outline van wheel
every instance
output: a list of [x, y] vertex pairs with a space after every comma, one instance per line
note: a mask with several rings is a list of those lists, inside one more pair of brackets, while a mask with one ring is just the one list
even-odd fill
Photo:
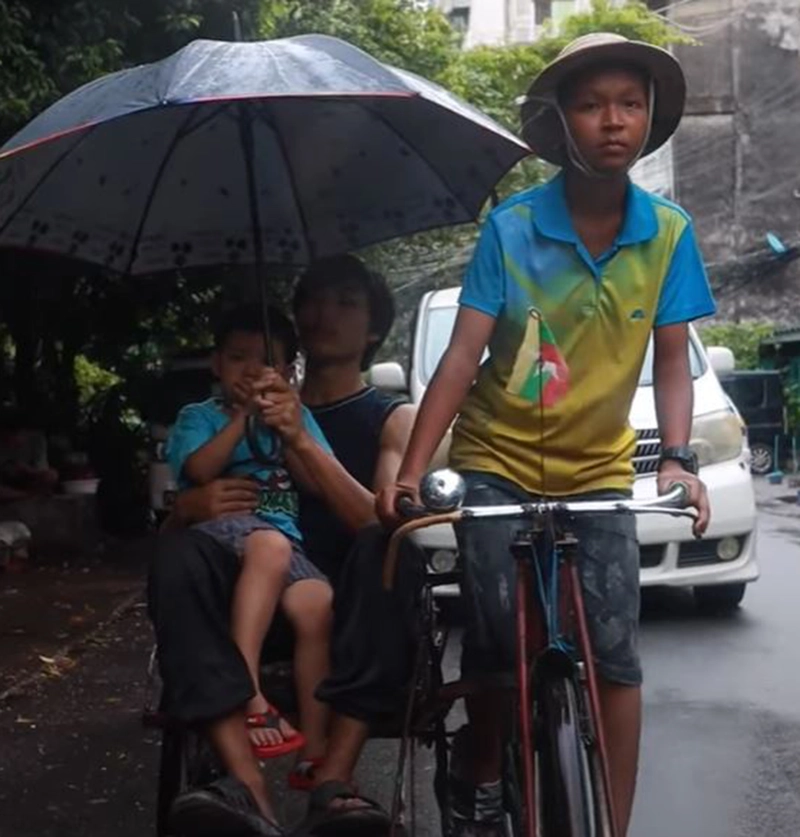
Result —
[[694, 596], [697, 607], [702, 613], [721, 615], [732, 613], [738, 608], [744, 596], [746, 585], [742, 583], [732, 583], [734, 584], [701, 586], [694, 588]]
[[773, 453], [769, 445], [762, 443], [754, 443], [751, 448], [751, 457], [750, 464], [751, 472], [757, 475], [765, 475], [769, 473], [773, 470]]

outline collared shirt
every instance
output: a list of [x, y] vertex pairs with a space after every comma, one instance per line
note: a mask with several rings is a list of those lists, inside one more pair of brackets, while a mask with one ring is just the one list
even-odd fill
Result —
[[[301, 534], [297, 525], [299, 510], [299, 498], [290, 475], [282, 463], [267, 465], [256, 461], [246, 439], [242, 438], [237, 445], [225, 470], [220, 476], [231, 477], [235, 476], [250, 477], [260, 484], [260, 500], [256, 514], [296, 541], [301, 541]], [[189, 487], [191, 483], [183, 470], [186, 460], [218, 434], [231, 421], [219, 399], [212, 398], [202, 402], [187, 405], [181, 409], [167, 441], [166, 455], [180, 489]], [[325, 452], [332, 453], [330, 446], [314, 418], [307, 408], [302, 406], [302, 417], [305, 428]], [[268, 453], [274, 453], [276, 448], [276, 433], [263, 427], [258, 430], [261, 448]]]
[[629, 489], [633, 479], [632, 457], [636, 438], [627, 418], [653, 327], [685, 322], [714, 313], [715, 307], [689, 216], [679, 207], [629, 183], [623, 222], [611, 249], [594, 259], [576, 234], [567, 208], [563, 173], [546, 184], [521, 193], [497, 207], [487, 218], [464, 282], [459, 303], [498, 319], [489, 344], [489, 353], [454, 428], [450, 462], [457, 468], [498, 474], [532, 493], [563, 495], [601, 489]]

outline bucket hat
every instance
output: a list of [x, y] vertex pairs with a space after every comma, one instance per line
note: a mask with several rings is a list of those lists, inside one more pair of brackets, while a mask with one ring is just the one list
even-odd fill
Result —
[[582, 36], [569, 43], [532, 83], [522, 103], [521, 112], [523, 138], [538, 156], [558, 166], [564, 166], [568, 159], [567, 142], [562, 118], [559, 112], [558, 93], [567, 79], [596, 65], [627, 64], [641, 68], [651, 80], [654, 101], [649, 136], [640, 156], [650, 154], [665, 143], [677, 128], [683, 113], [686, 94], [685, 78], [680, 64], [667, 50], [643, 42], [633, 41], [613, 33], [598, 32]]

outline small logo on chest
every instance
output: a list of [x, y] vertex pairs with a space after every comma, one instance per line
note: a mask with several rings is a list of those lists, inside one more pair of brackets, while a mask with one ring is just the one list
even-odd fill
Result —
[[630, 319], [634, 321], [640, 320], [644, 320], [646, 315], [644, 310], [641, 308], [637, 308], [632, 311], [630, 315]]

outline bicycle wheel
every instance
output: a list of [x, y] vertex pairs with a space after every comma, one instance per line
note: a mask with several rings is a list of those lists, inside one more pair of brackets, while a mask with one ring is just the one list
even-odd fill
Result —
[[576, 685], [572, 675], [555, 671], [537, 672], [535, 691], [538, 782], [540, 789], [541, 822], [540, 827], [542, 837], [600, 837], [596, 804], [595, 777], [582, 733]]

